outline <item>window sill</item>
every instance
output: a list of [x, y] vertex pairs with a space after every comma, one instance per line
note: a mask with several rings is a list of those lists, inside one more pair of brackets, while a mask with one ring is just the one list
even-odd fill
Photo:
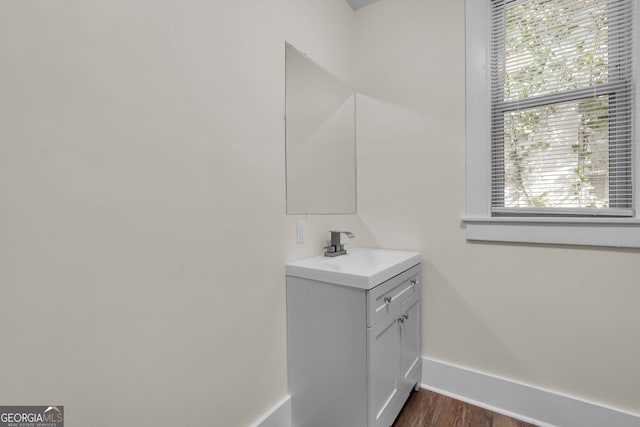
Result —
[[640, 218], [572, 218], [524, 217], [488, 217], [486, 218], [464, 218], [467, 240], [480, 241], [547, 244], [640, 248]]

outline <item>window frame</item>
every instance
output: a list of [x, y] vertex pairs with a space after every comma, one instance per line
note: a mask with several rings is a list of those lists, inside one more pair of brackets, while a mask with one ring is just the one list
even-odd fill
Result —
[[[467, 240], [551, 244], [581, 245], [640, 248], [640, 217], [638, 211], [638, 189], [640, 185], [640, 140], [640, 111], [638, 98], [640, 43], [635, 43], [633, 57], [633, 76], [635, 87], [632, 150], [633, 213], [631, 217], [620, 217], [506, 216], [492, 216], [491, 187], [491, 156], [492, 152], [491, 133], [491, 72], [490, 68], [491, 40], [491, 0], [465, 0], [466, 52], [466, 206], [464, 219]], [[640, 33], [640, 5], [634, 5], [634, 38]]]

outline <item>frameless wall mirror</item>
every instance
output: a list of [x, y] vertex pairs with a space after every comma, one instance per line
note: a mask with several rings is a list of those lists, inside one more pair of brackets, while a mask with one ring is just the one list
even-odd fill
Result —
[[348, 214], [356, 212], [356, 192], [355, 93], [352, 88], [309, 59], [306, 55], [287, 43], [286, 48], [286, 176], [287, 214]]

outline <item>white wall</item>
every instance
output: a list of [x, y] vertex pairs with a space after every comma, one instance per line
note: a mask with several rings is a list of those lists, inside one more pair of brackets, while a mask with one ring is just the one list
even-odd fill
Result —
[[198, 0], [106, 0], [0, 1], [0, 380], [1, 404], [62, 404], [70, 426], [166, 426], [189, 425], [247, 426], [287, 394], [284, 271], [285, 259], [319, 252], [330, 223], [357, 230], [355, 217], [309, 218], [308, 244], [295, 245], [295, 217], [285, 217], [284, 148], [284, 43], [286, 39], [333, 72], [349, 80], [353, 12], [343, 0], [204, 1]]
[[640, 371], [636, 362], [640, 359], [640, 342], [638, 336], [640, 289], [640, 251], [609, 249], [467, 243], [461, 221], [464, 210], [465, 81], [464, 70], [464, 1], [382, 0], [357, 12], [354, 51], [358, 89], [368, 97], [358, 106], [359, 214], [381, 247], [421, 250], [425, 259], [423, 351], [425, 356], [625, 410], [640, 413]]
[[[640, 344], [637, 339], [638, 251], [467, 244], [460, 223], [464, 205], [464, 52], [463, 1], [383, 0], [354, 14], [343, 0], [153, 1], [37, 0], [0, 2], [0, 337], [0, 401], [4, 404], [56, 403], [65, 405], [68, 426], [141, 426], [206, 425], [247, 426], [286, 395], [284, 261], [318, 253], [330, 228], [350, 229], [358, 236], [352, 244], [421, 250], [426, 258], [424, 355], [638, 412]], [[284, 40], [288, 40], [337, 75], [358, 84], [366, 96], [359, 99], [359, 216], [307, 216], [307, 243], [295, 244], [295, 221], [304, 217], [284, 216]]]

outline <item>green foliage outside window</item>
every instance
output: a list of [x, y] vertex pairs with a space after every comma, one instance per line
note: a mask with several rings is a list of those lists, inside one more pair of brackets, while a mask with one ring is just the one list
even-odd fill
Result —
[[[609, 97], [605, 95], [583, 97], [567, 102], [548, 102], [534, 107], [511, 110], [503, 113], [503, 153], [504, 207], [556, 208], [606, 208], [609, 204]], [[504, 73], [502, 85], [504, 101], [513, 103], [542, 96], [593, 87], [607, 83], [609, 78], [609, 45], [608, 0], [582, 0], [569, 2], [562, 0], [533, 0], [505, 9]]]

